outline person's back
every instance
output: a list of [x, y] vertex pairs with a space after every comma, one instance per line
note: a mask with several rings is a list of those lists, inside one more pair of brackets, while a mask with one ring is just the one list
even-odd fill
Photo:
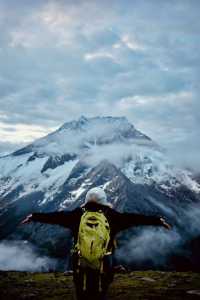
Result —
[[[113, 209], [107, 199], [105, 192], [99, 188], [93, 188], [87, 192], [84, 205], [75, 209], [72, 211], [63, 211], [48, 213], [34, 213], [26, 217], [22, 222], [23, 224], [32, 221], [53, 224], [57, 224], [65, 227], [71, 229], [74, 237], [74, 246], [72, 258], [74, 285], [75, 284], [77, 299], [104, 299], [109, 285], [113, 279], [113, 272], [112, 257], [114, 250], [114, 239], [116, 234], [120, 231], [128, 228], [132, 226], [145, 225], [163, 226], [168, 229], [170, 229], [170, 225], [165, 222], [163, 218], [132, 213], [120, 213]], [[97, 263], [97, 259], [99, 259], [99, 263]]]

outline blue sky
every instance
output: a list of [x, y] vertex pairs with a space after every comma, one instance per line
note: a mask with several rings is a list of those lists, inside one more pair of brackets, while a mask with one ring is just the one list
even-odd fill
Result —
[[180, 149], [189, 145], [196, 151], [194, 155], [198, 156], [199, 150], [200, 100], [200, 61], [199, 57], [200, 49], [200, 0], [180, 0], [84, 1], [24, 1], [0, 0], [0, 151], [7, 151], [46, 134], [58, 127], [65, 122], [83, 115], [88, 116], [104, 115], [125, 116], [139, 129], [163, 145]]

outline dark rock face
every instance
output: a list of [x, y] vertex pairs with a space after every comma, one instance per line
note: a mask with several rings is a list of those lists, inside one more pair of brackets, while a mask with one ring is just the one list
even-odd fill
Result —
[[32, 145], [28, 146], [27, 146], [16, 151], [11, 154], [14, 156], [18, 156], [32, 152]]
[[[27, 162], [29, 162], [33, 161], [38, 158], [43, 157], [43, 155], [40, 155], [36, 152], [34, 152], [33, 155], [32, 155], [28, 158]], [[18, 155], [20, 155], [19, 153]], [[15, 156], [15, 153], [14, 154]]]
[[37, 205], [38, 201], [42, 199], [44, 193], [40, 192], [35, 192], [33, 193], [32, 193], [27, 196], [19, 198], [18, 200], [10, 203], [4, 208], [1, 210], [0, 215], [1, 224], [0, 225], [0, 239], [4, 239], [9, 237], [9, 235], [14, 233], [16, 231], [21, 231], [22, 228], [20, 228], [19, 224], [24, 217], [34, 211], [38, 210], [38, 206]]
[[45, 164], [44, 165], [41, 171], [41, 173], [42, 173], [49, 169], [54, 169], [61, 165], [62, 165], [67, 161], [73, 160], [78, 156], [75, 154], [64, 154], [66, 155], [59, 156], [49, 157], [49, 158]]

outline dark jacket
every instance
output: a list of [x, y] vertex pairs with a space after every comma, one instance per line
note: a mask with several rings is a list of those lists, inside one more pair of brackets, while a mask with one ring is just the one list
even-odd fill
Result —
[[[99, 210], [103, 211], [108, 221], [110, 226], [111, 236], [111, 240], [113, 240], [115, 235], [120, 231], [128, 228], [133, 226], [144, 225], [151, 225], [162, 226], [161, 222], [160, 217], [154, 216], [148, 216], [139, 214], [131, 213], [121, 213], [107, 206], [102, 205], [90, 202], [84, 206], [85, 209], [91, 211], [99, 211]], [[63, 211], [47, 213], [32, 213], [32, 220], [38, 222], [51, 224], [55, 224], [71, 229], [76, 243], [79, 227], [81, 217], [84, 211], [83, 208], [79, 207], [71, 211]]]

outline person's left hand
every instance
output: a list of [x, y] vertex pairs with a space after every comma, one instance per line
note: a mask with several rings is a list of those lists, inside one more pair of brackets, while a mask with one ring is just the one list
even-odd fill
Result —
[[23, 220], [22, 220], [20, 224], [26, 224], [31, 222], [32, 220], [32, 214], [27, 215], [29, 216], [25, 216], [27, 217]]
[[166, 222], [164, 218], [161, 217], [160, 219], [161, 223], [162, 226], [169, 230], [172, 229], [172, 226]]

